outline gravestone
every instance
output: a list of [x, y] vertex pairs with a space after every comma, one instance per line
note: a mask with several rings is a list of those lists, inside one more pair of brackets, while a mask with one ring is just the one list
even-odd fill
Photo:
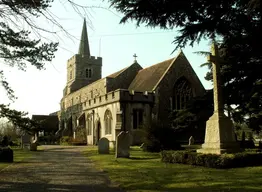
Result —
[[189, 145], [188, 143], [189, 146], [194, 144], [194, 139], [192, 135], [189, 139]]
[[13, 162], [13, 150], [11, 148], [7, 147], [0, 147], [0, 162]]
[[213, 78], [213, 83], [214, 87], [213, 91], [214, 99], [214, 112], [213, 114], [206, 123], [205, 142], [202, 146], [202, 148], [197, 150], [198, 153], [214, 154], [231, 153], [240, 152], [240, 147], [235, 137], [235, 133], [233, 127], [233, 123], [229, 117], [225, 116], [224, 111], [224, 106], [223, 102], [222, 93], [220, 69], [220, 63], [219, 59], [220, 59], [218, 52], [218, 46], [213, 42], [212, 49], [212, 54], [208, 58], [208, 62], [212, 62]]
[[127, 132], [121, 131], [117, 137], [116, 140], [116, 144], [115, 157], [117, 158], [121, 158], [121, 157], [125, 158], [129, 158], [130, 154], [130, 141], [131, 137], [129, 133], [130, 132]]
[[106, 138], [104, 137], [100, 139], [98, 143], [98, 153], [101, 154], [109, 154], [109, 140]]
[[24, 149], [30, 149], [31, 137], [30, 135], [26, 134], [22, 136], [21, 139], [21, 147]]

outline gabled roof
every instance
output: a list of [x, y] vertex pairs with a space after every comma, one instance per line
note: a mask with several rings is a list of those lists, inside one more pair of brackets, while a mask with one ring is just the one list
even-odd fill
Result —
[[107, 76], [107, 77], [111, 78], [115, 78], [123, 72], [128, 68], [131, 66], [127, 66], [129, 67], [126, 67], [114, 73]]
[[151, 66], [144, 69], [140, 70], [135, 78], [130, 85], [128, 89], [130, 90], [141, 91], [141, 92], [146, 91], [153, 91], [158, 84], [161, 80], [166, 72], [174, 61], [176, 59], [174, 58], [167, 60], [157, 64]]

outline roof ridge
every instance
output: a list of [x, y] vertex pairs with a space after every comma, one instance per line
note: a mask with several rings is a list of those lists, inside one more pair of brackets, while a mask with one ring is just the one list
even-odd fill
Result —
[[172, 58], [174, 59], [169, 59], [172, 60], [167, 68], [160, 78], [159, 80], [153, 88], [152, 90], [156, 90], [155, 89], [159, 84], [162, 80], [171, 67], [175, 62], [178, 57], [179, 56]]
[[159, 65], [170, 60], [172, 60], [176, 58], [177, 57], [173, 57], [173, 58], [168, 59], [155, 64], [151, 65], [140, 70], [139, 69], [139, 73], [141, 70], [147, 69], [153, 67], [157, 65]]
[[130, 65], [115, 72], [105, 77], [109, 77], [115, 74], [117, 75], [115, 76], [110, 78], [116, 78], [118, 76], [130, 67], [135, 64], [136, 64], [140, 65], [138, 63], [134, 63]]

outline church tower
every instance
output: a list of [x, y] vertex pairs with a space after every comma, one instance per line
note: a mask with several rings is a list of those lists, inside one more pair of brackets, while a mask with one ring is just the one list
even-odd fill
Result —
[[65, 89], [64, 90], [64, 96], [65, 96], [81, 88], [90, 84], [95, 81], [101, 79], [102, 73], [102, 59], [101, 57], [97, 57], [91, 56], [90, 51], [88, 38], [87, 31], [86, 22], [84, 18], [84, 20], [79, 48], [78, 53], [79, 54], [76, 54], [67, 61], [67, 84]]

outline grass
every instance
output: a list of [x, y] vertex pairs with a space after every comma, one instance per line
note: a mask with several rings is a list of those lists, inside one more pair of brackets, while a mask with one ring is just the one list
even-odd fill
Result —
[[[32, 156], [32, 152], [28, 150], [24, 150], [20, 148], [16, 147], [14, 147], [12, 148], [14, 156], [14, 161], [13, 163], [16, 163], [28, 158], [30, 158]], [[11, 164], [11, 163], [1, 163], [0, 161], [0, 171], [4, 168]]]
[[96, 167], [104, 170], [108, 175], [111, 181], [115, 183], [128, 192], [171, 192], [175, 191], [182, 192], [223, 192], [227, 191], [244, 192], [255, 192], [262, 191], [262, 166], [258, 167], [235, 168], [235, 169], [222, 170], [178, 164], [165, 164], [160, 161], [159, 153], [149, 153], [141, 151], [139, 148], [132, 148], [130, 159], [115, 159], [113, 151], [106, 155], [99, 155], [96, 147], [88, 147], [85, 153], [88, 157], [90, 159], [94, 161]]

